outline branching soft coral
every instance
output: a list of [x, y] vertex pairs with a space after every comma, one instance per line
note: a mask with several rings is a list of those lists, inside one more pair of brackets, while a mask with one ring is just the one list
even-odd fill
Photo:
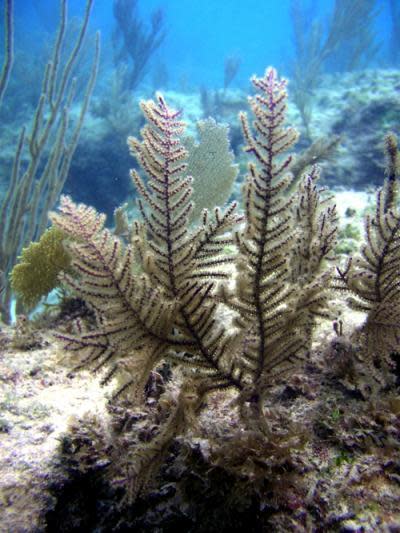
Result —
[[[192, 211], [192, 177], [187, 175], [187, 153], [181, 139], [184, 129], [181, 113], [170, 108], [162, 97], [141, 103], [146, 122], [139, 139], [129, 138], [127, 144], [143, 171], [131, 170], [131, 177], [138, 192], [141, 220], [135, 221], [130, 229], [131, 241], [128, 245], [104, 226], [104, 217], [88, 206], [76, 205], [68, 198], [63, 198], [59, 212], [52, 215], [53, 224], [65, 234], [74, 275], [64, 274], [63, 281], [95, 311], [97, 325], [91, 329], [78, 322], [75, 333], [60, 331], [57, 335], [65, 348], [81, 355], [81, 366], [109, 367], [108, 380], [119, 367], [125, 377], [119, 387], [129, 392], [135, 403], [143, 406], [143, 392], [151, 374], [162, 361], [169, 361], [173, 374], [172, 385], [159, 401], [159, 406], [167, 402], [169, 414], [154, 437], [132, 449], [128, 458], [132, 494], [135, 498], [148, 484], [148, 473], [160, 464], [172, 439], [178, 434], [193, 431], [206, 394], [217, 389], [233, 388], [236, 398], [239, 442], [242, 450], [253, 442], [260, 444], [259, 452], [248, 455], [248, 468], [257, 468], [260, 455], [275, 442], [275, 455], [285, 456], [290, 447], [304, 444], [303, 439], [275, 433], [277, 412], [266, 408], [266, 399], [272, 388], [294, 373], [308, 360], [317, 320], [330, 317], [329, 302], [334, 284], [334, 249], [337, 231], [336, 208], [317, 186], [320, 171], [315, 166], [308, 169], [294, 189], [290, 169], [292, 156], [287, 154], [297, 140], [297, 131], [285, 127], [287, 94], [285, 80], [279, 79], [274, 69], [268, 69], [264, 77], [251, 79], [257, 92], [248, 100], [254, 117], [252, 124], [245, 113], [240, 115], [247, 152], [251, 158], [243, 189], [244, 216], [237, 215], [235, 202], [224, 209], [204, 210], [200, 222], [193, 228], [189, 225]], [[360, 256], [339, 272], [338, 286], [356, 294], [351, 304], [368, 312], [366, 322], [361, 331], [370, 363], [377, 355], [387, 366], [390, 352], [398, 345], [398, 325], [396, 319], [400, 299], [398, 276], [400, 218], [396, 205], [397, 148], [392, 136], [387, 142], [388, 178], [382, 191], [378, 194], [376, 214], [367, 220], [367, 239]], [[224, 246], [235, 244], [236, 254], [224, 254]]]
[[387, 158], [387, 177], [383, 187], [377, 192], [375, 212], [373, 216], [367, 215], [365, 221], [365, 242], [361, 247], [359, 254], [349, 260], [347, 266], [343, 269], [338, 268], [339, 289], [345, 289], [351, 293], [348, 302], [352, 308], [367, 313], [367, 320], [356, 333], [362, 347], [362, 355], [371, 375], [379, 382], [384, 383], [383, 375], [395, 366], [391, 355], [399, 350], [400, 328], [399, 318], [400, 312], [400, 283], [399, 279], [400, 259], [400, 213], [398, 203], [398, 178], [400, 174], [400, 159], [396, 137], [390, 133], [385, 140], [385, 150]]
[[104, 364], [125, 360], [124, 367], [129, 360], [132, 368], [129, 384], [135, 382], [136, 390], [142, 389], [150, 371], [162, 357], [194, 369], [196, 380], [202, 382], [202, 387], [209, 389], [224, 386], [242, 386], [227, 360], [230, 356], [227, 348], [230, 338], [216, 315], [218, 305], [212, 297], [218, 280], [229, 276], [223, 266], [231, 260], [223, 255], [224, 246], [233, 242], [227, 233], [240, 218], [234, 214], [235, 203], [222, 212], [216, 208], [213, 214], [205, 212], [200, 226], [189, 232], [188, 223], [191, 210], [191, 178], [184, 175], [186, 151], [177, 137], [184, 130], [178, 112], [172, 111], [160, 95], [157, 102], [142, 102], [142, 108], [148, 121], [142, 132], [143, 141], [131, 138], [128, 144], [148, 176], [147, 183], [133, 170], [132, 178], [141, 196], [139, 204], [144, 222], [134, 224], [132, 243], [125, 247], [121, 240], [104, 227], [104, 217], [84, 205], [75, 205], [68, 197], [62, 200], [60, 213], [52, 215], [52, 220], [70, 239], [69, 250], [73, 258], [72, 265], [80, 279], [64, 276], [65, 283], [84, 298], [97, 314], [98, 329], [94, 331], [78, 331], [78, 335], [60, 334], [66, 348], [85, 354], [84, 364], [94, 364], [96, 369]]
[[[234, 226], [244, 218], [235, 214], [235, 203], [223, 210], [203, 211], [201, 224], [190, 230], [192, 178], [186, 175], [186, 151], [180, 140], [184, 127], [179, 112], [170, 109], [161, 95], [154, 101], [142, 102], [141, 106], [147, 122], [141, 133], [142, 139], [128, 138], [128, 145], [148, 178], [133, 170], [130, 175], [139, 194], [138, 202], [143, 221], [133, 223], [132, 241], [128, 246], [104, 227], [104, 217], [88, 207], [75, 205], [68, 197], [63, 199], [60, 212], [52, 215], [52, 221], [71, 239], [68, 248], [73, 258], [72, 265], [79, 277], [64, 276], [64, 280], [70, 288], [79, 293], [96, 312], [98, 329], [85, 332], [79, 324], [77, 334], [58, 334], [66, 348], [84, 354], [84, 364], [94, 364], [95, 368], [122, 361], [129, 378], [125, 385], [134, 384], [137, 393], [142, 389], [151, 369], [163, 358], [184, 367], [199, 396], [212, 389], [231, 387], [242, 392], [242, 403], [247, 401], [256, 406], [258, 425], [261, 419], [263, 399], [268, 388], [284, 373], [292, 371], [307, 354], [315, 318], [326, 315], [328, 287], [331, 274], [325, 260], [331, 257], [336, 233], [335, 209], [321, 200], [316, 184], [318, 173], [315, 167], [302, 181], [298, 192], [288, 196], [287, 191], [292, 179], [288, 169], [293, 157], [284, 155], [297, 139], [296, 130], [284, 127], [287, 97], [284, 80], [280, 80], [274, 69], [268, 69], [264, 78], [253, 78], [253, 85], [260, 92], [249, 100], [254, 116], [254, 134], [245, 113], [241, 117], [247, 152], [254, 156], [244, 188], [245, 223], [242, 229], [233, 233]], [[237, 246], [235, 286], [229, 290], [224, 281], [231, 277], [233, 255], [224, 255], [224, 247], [235, 242]], [[233, 327], [220, 320], [220, 301], [231, 308], [235, 315]]]
[[236, 325], [239, 329], [240, 344], [238, 362], [247, 385], [248, 396], [260, 412], [263, 397], [276, 378], [293, 369], [306, 355], [314, 317], [326, 314], [328, 288], [332, 270], [326, 268], [324, 259], [331, 256], [336, 234], [336, 220], [335, 209], [321, 199], [315, 184], [319, 175], [315, 168], [302, 181], [298, 192], [288, 195], [292, 177], [288, 170], [293, 157], [284, 154], [297, 140], [297, 132], [291, 128], [284, 128], [287, 95], [285, 80], [280, 80], [274, 69], [268, 69], [264, 78], [252, 78], [253, 83], [259, 93], [248, 99], [254, 115], [254, 134], [245, 114], [241, 114], [243, 134], [247, 144], [245, 149], [256, 161], [249, 164], [249, 172], [243, 189], [246, 219], [244, 229], [236, 234], [236, 241], [239, 252], [236, 263], [237, 271], [236, 286], [232, 292], [222, 290], [225, 303], [237, 312]]

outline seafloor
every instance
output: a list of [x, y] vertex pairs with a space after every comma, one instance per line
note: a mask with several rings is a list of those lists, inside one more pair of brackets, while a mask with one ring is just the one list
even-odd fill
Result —
[[[172, 531], [178, 528], [190, 532], [225, 531], [288, 531], [397, 532], [400, 527], [400, 401], [395, 388], [370, 392], [367, 378], [348, 371], [347, 334], [363, 321], [363, 316], [346, 311], [343, 300], [337, 299], [331, 303], [344, 324], [343, 337], [338, 337], [329, 321], [322, 323], [315, 338], [311, 358], [305, 369], [274, 388], [266, 408], [273, 429], [270, 441], [261, 442], [249, 434], [237, 435], [240, 430], [233, 395], [220, 393], [211, 396], [203, 411], [198, 427], [175, 441], [168, 451], [158, 476], [150, 480], [148, 494], [130, 503], [121, 479], [121, 471], [115, 467], [130, 446], [134, 451], [143, 435], [157, 434], [157, 416], [154, 411], [155, 400], [150, 393], [145, 411], [138, 411], [118, 402], [106, 407], [113, 386], [100, 387], [99, 381], [86, 371], [69, 377], [70, 361], [57, 350], [51, 328], [39, 322], [35, 327], [23, 320], [15, 327], [2, 327], [0, 334], [0, 518], [1, 531]], [[342, 234], [347, 243], [345, 228], [351, 223], [353, 236], [360, 227], [361, 215], [368, 206], [368, 194], [342, 191], [338, 202], [342, 215]], [[356, 210], [350, 221], [344, 214], [350, 205]]]

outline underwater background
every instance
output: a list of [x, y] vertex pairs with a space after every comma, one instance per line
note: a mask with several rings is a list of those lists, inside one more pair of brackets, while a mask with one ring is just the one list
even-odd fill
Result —
[[[97, 0], [93, 3], [86, 38], [74, 74], [79, 80], [77, 103], [91, 67], [95, 31], [101, 32], [101, 51], [96, 83], [64, 190], [78, 200], [93, 204], [109, 214], [132, 192], [127, 171], [133, 163], [125, 147], [126, 136], [137, 134], [140, 124], [138, 101], [153, 95], [157, 90], [174, 92], [172, 104], [185, 109], [184, 119], [189, 122], [189, 133], [193, 133], [195, 120], [209, 116], [231, 125], [231, 142], [234, 152], [240, 157], [241, 152], [236, 113], [245, 106], [250, 75], [262, 73], [270, 64], [288, 79], [295, 125], [304, 129], [299, 148], [303, 148], [322, 135], [346, 135], [346, 128], [341, 122], [346, 109], [365, 102], [373, 95], [377, 108], [383, 104], [374, 90], [377, 83], [385, 99], [398, 97], [398, 86], [394, 80], [371, 74], [372, 69], [397, 69], [400, 61], [399, 6], [397, 0], [305, 1], [296, 0], [191, 2], [187, 0], [154, 1], [124, 0], [117, 2]], [[3, 131], [0, 163], [2, 174], [0, 193], [5, 194], [17, 134], [22, 126], [32, 121], [39, 97], [43, 72], [54, 43], [60, 15], [59, 3], [41, 0], [33, 2], [15, 2], [15, 59], [4, 104], [1, 111]], [[69, 0], [68, 5], [68, 22], [64, 56], [70, 51], [84, 8], [84, 2]], [[329, 180], [349, 187], [359, 187], [367, 182], [377, 183], [376, 168], [370, 168], [364, 163], [363, 175], [354, 174], [344, 180], [336, 175]], [[347, 9], [351, 6], [351, 22], [344, 29], [342, 20], [338, 24], [339, 35], [329, 50], [324, 50], [334, 25], [335, 9]], [[360, 128], [359, 135], [367, 135], [358, 121], [351, 129]], [[129, 81], [135, 62], [140, 63], [138, 71]], [[370, 71], [363, 82], [355, 73]], [[391, 106], [391, 115], [397, 111]], [[324, 85], [324, 102], [321, 89]], [[329, 179], [329, 169], [324, 176]]]
[[[209, 88], [222, 87], [224, 59], [228, 56], [236, 53], [241, 59], [241, 67], [234, 84], [247, 86], [249, 77], [255, 73], [263, 72], [268, 65], [273, 65], [287, 77], [290, 73], [289, 62], [293, 60], [293, 23], [290, 13], [294, 3], [292, 0], [250, 0], [243, 2], [235, 0], [200, 2], [193, 2], [189, 0], [172, 0], [166, 1], [144, 0], [136, 2], [141, 18], [146, 25], [150, 20], [152, 13], [158, 9], [163, 10], [166, 35], [152, 62], [154, 71], [157, 61], [163, 62], [167, 68], [171, 87], [178, 87], [182, 76], [188, 77], [193, 85], [203, 85]], [[25, 1], [17, 3], [17, 21], [23, 33], [25, 25], [29, 22], [29, 33], [25, 36], [30, 48], [46, 37], [46, 33], [55, 31], [58, 21], [59, 2], [39, 0], [34, 2]], [[380, 54], [365, 66], [396, 66], [389, 54], [392, 35], [391, 3], [396, 7], [397, 1], [388, 0], [363, 1], [376, 11], [373, 27], [380, 47]], [[103, 44], [103, 62], [113, 54], [110, 39], [115, 26], [112, 1], [97, 0], [94, 5], [90, 25], [91, 30], [101, 29]], [[296, 4], [307, 14], [307, 22], [311, 26], [313, 21], [320, 20], [326, 24], [332, 14], [334, 0], [297, 0]], [[73, 0], [69, 2], [70, 16], [82, 16], [83, 1]], [[332, 60], [329, 70], [336, 71], [338, 66]], [[358, 32], [356, 26], [364, 21], [354, 20], [354, 32]]]

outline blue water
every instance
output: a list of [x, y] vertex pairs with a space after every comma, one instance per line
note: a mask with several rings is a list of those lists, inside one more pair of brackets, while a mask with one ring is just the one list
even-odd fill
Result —
[[[127, 79], [122, 77], [122, 90], [114, 91], [117, 69], [127, 60], [128, 74], [131, 64], [128, 53], [117, 60], [112, 36], [118, 26], [113, 12], [114, 0], [94, 0], [83, 56], [75, 72], [78, 79], [78, 97], [85, 91], [85, 82], [91, 69], [95, 31], [101, 30], [101, 57], [98, 77], [89, 114], [104, 121], [96, 131], [99, 121], [91, 124], [93, 137], [83, 135], [71, 168], [64, 192], [85, 203], [93, 203], [93, 185], [95, 181], [102, 201], [95, 206], [109, 213], [128, 196], [130, 184], [128, 173], [132, 160], [126, 148], [126, 138], [128, 134], [138, 135], [140, 120], [129, 115], [130, 110], [138, 110], [138, 99], [151, 96], [159, 89], [193, 94], [198, 101], [197, 108], [188, 110], [197, 119], [210, 114], [219, 120], [228, 122], [233, 126], [237, 116], [237, 109], [220, 117], [212, 108], [215, 94], [211, 91], [224, 86], [224, 67], [228, 56], [240, 58], [240, 68], [229, 86], [244, 89], [240, 94], [241, 109], [245, 108], [250, 75], [262, 76], [266, 68], [271, 65], [277, 68], [280, 74], [292, 79], [296, 56], [293, 35], [292, 7], [295, 1], [304, 15], [304, 32], [307, 37], [318, 20], [322, 30], [322, 43], [327, 39], [326, 30], [335, 4], [335, 0], [213, 0], [205, 1], [183, 0], [137, 0], [137, 16], [148, 32], [152, 15], [159, 8], [163, 13], [165, 38], [148, 61], [146, 73], [134, 87], [128, 86]], [[8, 136], [4, 136], [10, 141], [10, 130], [16, 131], [31, 121], [39, 98], [44, 68], [51, 55], [59, 20], [59, 0], [15, 0], [15, 59], [11, 79], [4, 103], [2, 122], [8, 129]], [[369, 6], [376, 12], [371, 30], [379, 49], [374, 57], [356, 68], [374, 67], [395, 68], [400, 66], [400, 0], [336, 0], [337, 2], [361, 2], [360, 6]], [[322, 73], [344, 70], [349, 47], [339, 48], [321, 66], [316, 82], [307, 80], [300, 90], [314, 98]], [[74, 44], [74, 35], [69, 28], [78, 28], [85, 9], [86, 0], [68, 0], [68, 28], [65, 41], [67, 52], [63, 51], [62, 64]], [[397, 56], [391, 54], [392, 22], [389, 7], [398, 5]], [[201, 89], [207, 89], [210, 106], [205, 105], [199, 97]], [[365, 20], [354, 18], [354, 31], [365, 25]], [[232, 140], [232, 147], [238, 154], [240, 139], [236, 132], [236, 139]], [[10, 145], [3, 152], [12, 154], [17, 139], [11, 139]], [[10, 176], [11, 157], [2, 175]], [[117, 185], [104, 193], [104, 187], [110, 187], [111, 180], [118, 180]], [[334, 129], [336, 117], [332, 117], [330, 126]], [[0, 8], [3, 13], [5, 0], [0, 0]], [[289, 86], [290, 96], [295, 85], [293, 81]], [[178, 101], [177, 106], [184, 106], [187, 114], [186, 104]], [[296, 82], [301, 85], [301, 73]], [[379, 142], [386, 132], [381, 131]]]
[[[152, 65], [163, 63], [166, 67], [170, 85], [177, 87], [183, 78], [192, 86], [220, 87], [223, 82], [224, 59], [230, 55], [240, 56], [241, 64], [235, 83], [239, 85], [246, 85], [249, 77], [254, 73], [262, 74], [266, 66], [273, 65], [288, 76], [293, 53], [292, 30], [290, 15], [291, 0], [213, 0], [205, 1], [183, 0], [138, 0], [139, 15], [145, 23], [149, 21], [152, 12], [159, 7], [164, 11], [166, 38], [152, 59]], [[23, 40], [30, 42], [26, 32], [27, 26], [35, 41], [57, 24], [57, 0], [37, 0], [31, 2], [16, 0], [16, 9], [18, 17], [18, 31], [25, 34]], [[112, 54], [110, 36], [115, 24], [112, 9], [112, 0], [96, 0], [91, 17], [90, 30], [100, 29], [102, 34], [102, 50], [103, 64]], [[379, 11], [375, 24], [377, 40], [381, 45], [379, 59], [380, 64], [389, 62], [388, 53], [390, 31], [389, 0], [377, 0], [376, 5]], [[332, 10], [333, 0], [307, 0], [299, 3], [315, 17], [325, 22]], [[69, 16], [82, 15], [84, 0], [69, 0]]]

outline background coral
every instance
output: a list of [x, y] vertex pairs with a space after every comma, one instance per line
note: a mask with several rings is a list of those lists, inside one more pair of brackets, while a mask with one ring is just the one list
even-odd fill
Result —
[[11, 273], [11, 287], [21, 301], [22, 305], [29, 309], [37, 305], [41, 298], [45, 296], [60, 284], [59, 277], [60, 273], [69, 270], [70, 264], [70, 257], [63, 244], [65, 237], [64, 233], [53, 226], [45, 231], [38, 242], [33, 242], [27, 247], [22, 250], [18, 263], [13, 269]]
[[149, 30], [145, 29], [145, 24], [138, 14], [138, 4], [137, 0], [113, 0], [113, 12], [116, 24], [113, 34], [114, 62], [115, 67], [122, 70], [121, 75], [123, 79], [123, 89], [131, 91], [136, 88], [143, 79], [146, 73], [150, 59], [163, 42], [166, 32], [164, 24], [164, 15], [161, 8], [154, 10], [151, 16], [150, 26]]
[[217, 124], [214, 119], [210, 118], [196, 123], [199, 137], [198, 143], [189, 136], [184, 142], [185, 146], [189, 153], [187, 160], [187, 173], [194, 178], [193, 185], [193, 191], [191, 199], [194, 203], [190, 218], [194, 221], [198, 220], [203, 210], [218, 206], [223, 206], [228, 200], [232, 193], [234, 182], [238, 174], [238, 167], [234, 162], [234, 158], [229, 146], [229, 127]]
[[[76, 97], [76, 72], [77, 64], [87, 30], [93, 0], [87, 0], [85, 7], [84, 16], [69, 56], [64, 57], [66, 42], [67, 4], [66, 0], [62, 0], [60, 4], [61, 10], [60, 22], [51, 55], [43, 75], [42, 91], [39, 98], [28, 134], [26, 125], [22, 128], [19, 135], [7, 190], [0, 203], [0, 269], [8, 275], [15, 263], [18, 255], [29, 242], [39, 238], [47, 226], [48, 212], [55, 204], [65, 183], [95, 83], [99, 59], [99, 33], [96, 37], [93, 61], [89, 75], [86, 79], [77, 119], [75, 124], [69, 124], [72, 103]], [[11, 289], [7, 284], [1, 296], [0, 304], [3, 318], [6, 322], [10, 320]]]

